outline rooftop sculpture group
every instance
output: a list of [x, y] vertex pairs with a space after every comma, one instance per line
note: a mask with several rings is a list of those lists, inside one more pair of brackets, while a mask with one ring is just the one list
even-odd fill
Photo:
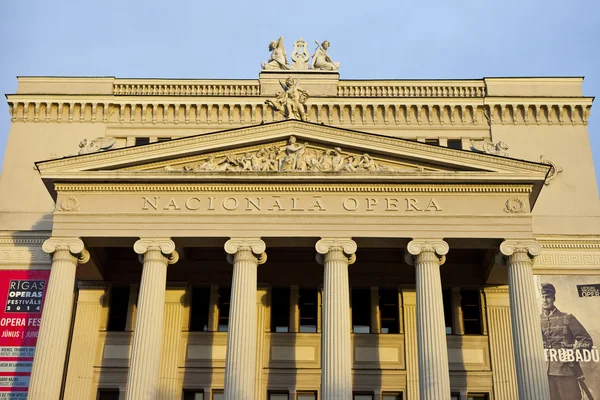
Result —
[[[269, 44], [269, 48], [271, 55], [268, 61], [262, 63], [262, 70], [309, 70], [308, 57], [306, 42], [301, 38], [296, 41], [294, 45], [294, 51], [292, 55], [293, 64], [289, 64], [283, 41], [283, 37], [279, 37], [278, 41], [273, 41]], [[340, 64], [339, 62], [333, 62], [327, 53], [330, 43], [326, 40], [320, 44], [316, 41], [317, 47], [312, 57], [312, 61], [310, 65], [310, 69], [324, 71], [338, 71]]]
[[[246, 171], [259, 171], [302, 172], [311, 171], [318, 172], [322, 171], [335, 172], [366, 172], [391, 171], [390, 167], [382, 165], [374, 160], [369, 154], [344, 154], [339, 147], [329, 150], [325, 150], [308, 147], [308, 143], [298, 143], [296, 137], [291, 136], [285, 146], [270, 145], [262, 147], [255, 151], [251, 151], [241, 154], [230, 153], [219, 158], [210, 154], [207, 159], [197, 165], [187, 166], [179, 171], [191, 172]], [[171, 171], [176, 170], [171, 167], [164, 168]]]

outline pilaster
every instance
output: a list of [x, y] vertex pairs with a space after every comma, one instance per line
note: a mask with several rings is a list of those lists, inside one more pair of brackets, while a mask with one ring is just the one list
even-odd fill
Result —
[[233, 264], [233, 272], [231, 294], [229, 325], [227, 343], [225, 377], [225, 400], [243, 400], [251, 398], [256, 395], [257, 341], [257, 308], [256, 304], [257, 288], [257, 266], [266, 261], [266, 244], [259, 238], [232, 238], [226, 242], [224, 247], [228, 257], [228, 261]]
[[263, 378], [265, 343], [265, 335], [270, 329], [270, 324], [267, 318], [267, 288], [262, 287], [257, 290], [257, 301], [256, 305], [257, 315], [257, 336], [256, 363], [256, 375], [255, 400], [263, 400], [264, 396], [262, 376]]
[[440, 271], [440, 267], [445, 261], [445, 257], [449, 249], [448, 244], [442, 240], [412, 240], [407, 247], [407, 262], [414, 265], [416, 270], [416, 310], [419, 371], [424, 372], [419, 374], [420, 400], [449, 400], [451, 392], [449, 374], [447, 343], [445, 329], [443, 301]]
[[65, 399], [77, 399], [88, 400], [94, 398], [93, 384], [95, 351], [97, 346], [103, 299], [107, 289], [103, 283], [84, 283], [80, 282], [77, 303], [75, 321], [73, 330], [64, 396]]
[[75, 282], [75, 276], [77, 264], [89, 261], [90, 256], [80, 238], [52, 237], [45, 241], [42, 247], [43, 251], [52, 255], [52, 266], [42, 316], [29, 387], [28, 398], [35, 400], [58, 400], [60, 396], [72, 317]]
[[419, 376], [418, 353], [417, 349], [418, 345], [417, 337], [416, 298], [416, 291], [412, 289], [404, 289], [402, 292], [404, 316], [405, 348], [406, 358], [407, 380], [407, 399], [420, 399], [419, 380]]
[[539, 310], [536, 303], [532, 269], [534, 257], [540, 254], [541, 246], [535, 240], [506, 240], [500, 246], [501, 253], [508, 258], [509, 290], [514, 352], [519, 396], [520, 400], [546, 399], [550, 397], [542, 338], [540, 332]]
[[352, 361], [350, 304], [349, 293], [348, 266], [355, 261], [357, 246], [355, 242], [348, 238], [323, 238], [316, 243], [317, 258], [324, 266], [323, 315], [322, 352], [321, 400], [346, 400], [352, 398]]
[[165, 400], [175, 399], [179, 397], [182, 389], [178, 382], [178, 374], [181, 334], [183, 322], [184, 300], [186, 293], [186, 289], [182, 287], [180, 288], [171, 288], [167, 289], [165, 294], [163, 339], [158, 386], [158, 400]]
[[503, 286], [484, 289], [486, 304], [487, 319], [489, 324], [489, 340], [492, 368], [492, 375], [495, 400], [510, 400], [518, 398], [517, 383], [514, 362], [513, 342], [512, 337], [509, 292], [508, 287]]
[[161, 361], [161, 352], [165, 305], [165, 297], [167, 266], [176, 262], [179, 258], [172, 240], [165, 238], [154, 238], [150, 239], [141, 239], [135, 242], [133, 250], [143, 258], [143, 265], [133, 339], [128, 377], [126, 399], [131, 400], [153, 400], [158, 398], [158, 384]]

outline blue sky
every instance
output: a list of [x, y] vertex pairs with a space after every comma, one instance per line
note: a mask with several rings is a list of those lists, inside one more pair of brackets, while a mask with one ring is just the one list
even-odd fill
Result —
[[[281, 35], [285, 36], [288, 50], [296, 38], [301, 37], [308, 41], [328, 39], [332, 44], [330, 54], [342, 63], [341, 74], [342, 79], [413, 79], [480, 78], [488, 76], [585, 76], [583, 89], [586, 96], [600, 95], [600, 2], [596, 0], [496, 1], [475, 0], [431, 1], [344, 2], [306, 1], [295, 2], [205, 1], [118, 1], [88, 2], [77, 0], [31, 1], [3, 1], [0, 10], [0, 93], [15, 93], [18, 75], [52, 75], [185, 78], [257, 78], [261, 62], [268, 57], [267, 43]], [[600, 124], [597, 103], [592, 109], [589, 128], [597, 174], [600, 182]], [[0, 154], [3, 155], [10, 123], [6, 102], [0, 103]]]

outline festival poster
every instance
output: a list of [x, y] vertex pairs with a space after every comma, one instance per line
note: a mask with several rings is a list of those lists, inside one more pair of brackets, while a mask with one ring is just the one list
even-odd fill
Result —
[[538, 275], [534, 277], [540, 313], [541, 334], [543, 339], [547, 370], [552, 400], [572, 399], [593, 400], [600, 400], [600, 283], [600, 276], [574, 276]]
[[45, 270], [0, 270], [0, 400], [15, 400], [26, 399], [30, 378], [35, 348], [39, 331], [42, 309], [49, 277], [51, 271]]

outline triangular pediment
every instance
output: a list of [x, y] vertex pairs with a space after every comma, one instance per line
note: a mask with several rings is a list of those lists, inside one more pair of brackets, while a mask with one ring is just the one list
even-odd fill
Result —
[[475, 152], [451, 149], [402, 139], [292, 120], [210, 133], [162, 142], [40, 162], [36, 165], [50, 190], [52, 182], [82, 180], [125, 180], [182, 181], [244, 179], [316, 179], [343, 180], [354, 179], [376, 181], [383, 178], [387, 181], [438, 182], [443, 183], [500, 182], [529, 183], [540, 189], [549, 169], [546, 165]]

